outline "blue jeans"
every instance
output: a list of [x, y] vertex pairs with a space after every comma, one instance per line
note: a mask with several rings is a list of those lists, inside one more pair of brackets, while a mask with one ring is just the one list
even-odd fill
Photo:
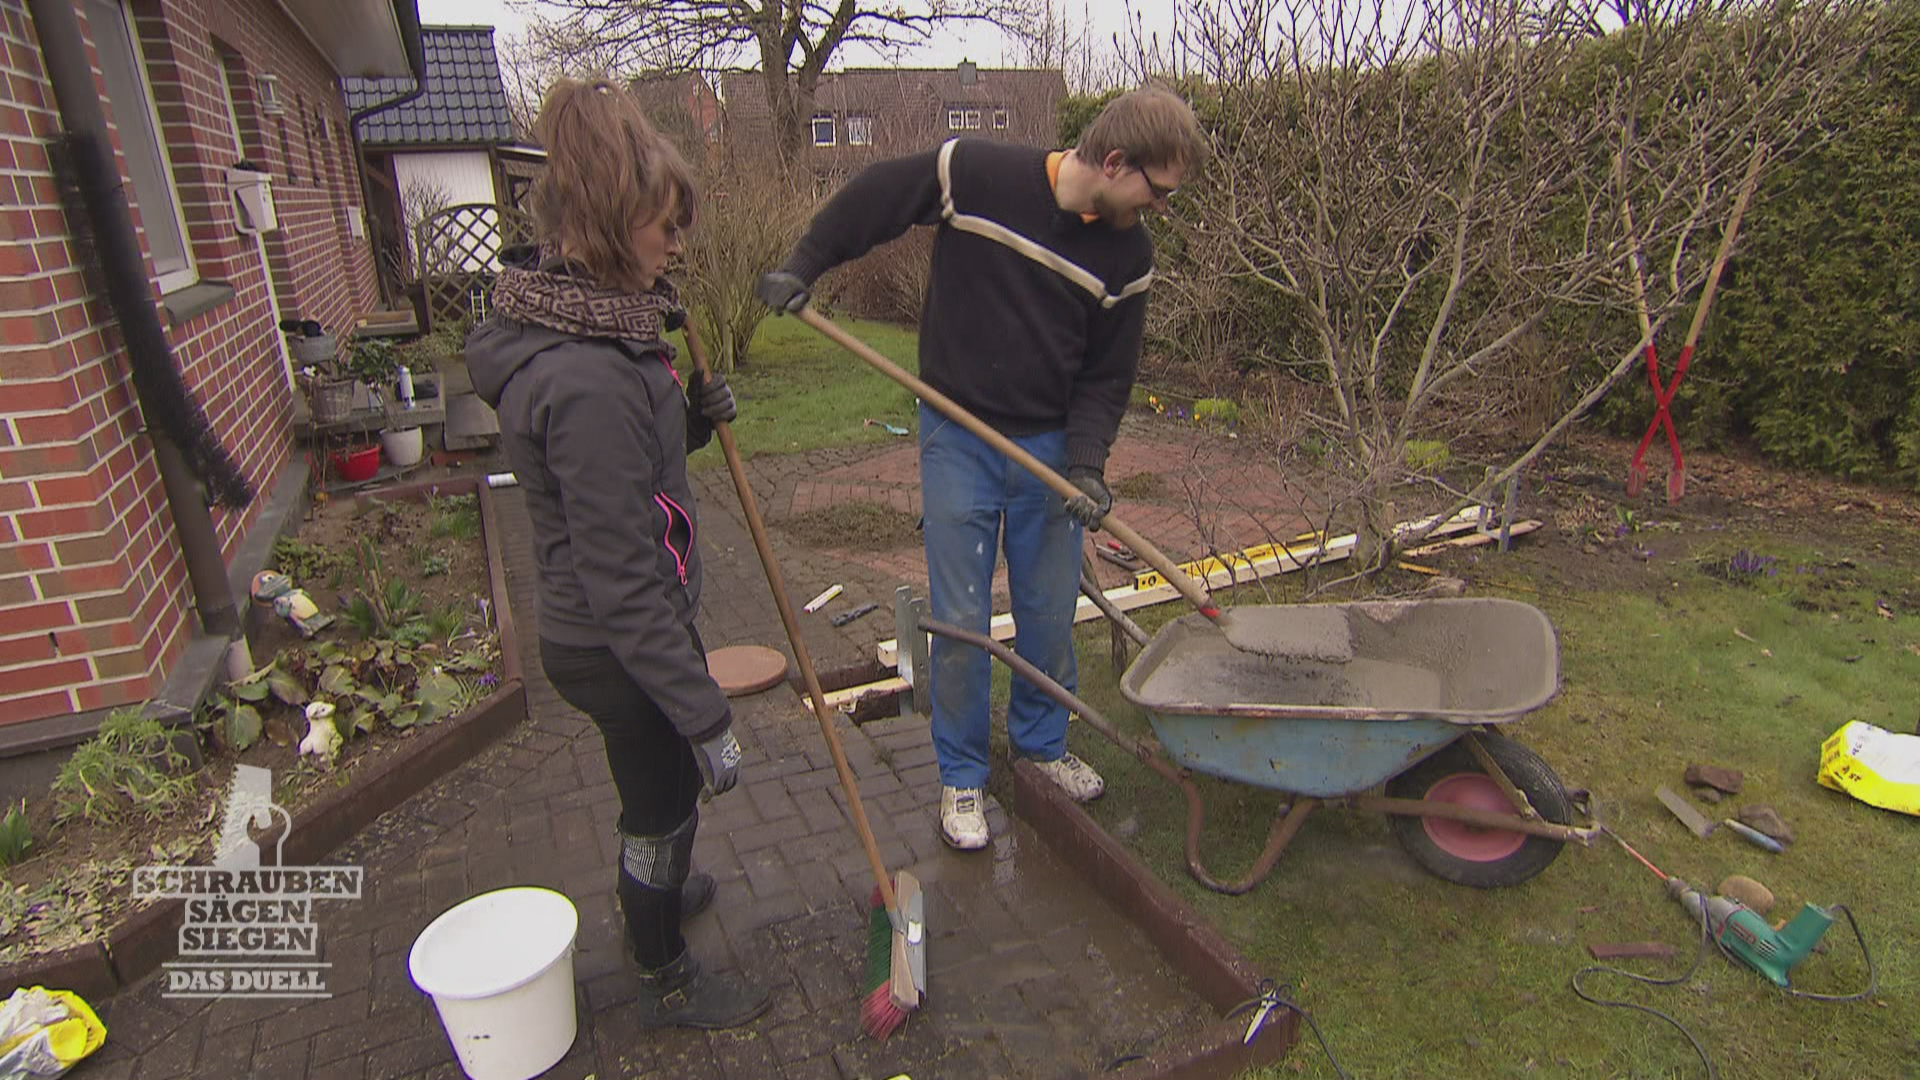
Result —
[[[992, 615], [992, 580], [999, 550], [1005, 546], [1017, 653], [1069, 691], [1078, 692], [1073, 630], [1082, 560], [1083, 528], [1065, 513], [1064, 500], [1028, 471], [924, 403], [920, 407], [920, 463], [931, 617], [986, 635]], [[934, 635], [931, 644], [932, 733], [943, 785], [959, 788], [984, 788], [989, 774], [991, 656], [974, 647]], [[1041, 761], [1058, 760], [1066, 750], [1067, 710], [1016, 674], [1007, 712], [1013, 754]], [[1057, 472], [1065, 468], [1066, 442], [1064, 430], [1013, 440]]]

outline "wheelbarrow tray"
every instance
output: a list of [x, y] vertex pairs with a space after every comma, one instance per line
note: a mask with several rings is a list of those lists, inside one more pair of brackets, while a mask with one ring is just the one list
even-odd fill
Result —
[[1414, 601], [1366, 601], [1337, 604], [1235, 607], [1229, 616], [1260, 639], [1274, 641], [1284, 655], [1268, 656], [1239, 650], [1203, 615], [1187, 615], [1163, 627], [1121, 678], [1122, 694], [1147, 714], [1164, 749], [1181, 766], [1207, 775], [1299, 795], [1333, 797], [1364, 792], [1405, 771], [1479, 724], [1506, 723], [1552, 701], [1559, 688], [1558, 638], [1545, 615], [1526, 603], [1492, 598], [1446, 598]]

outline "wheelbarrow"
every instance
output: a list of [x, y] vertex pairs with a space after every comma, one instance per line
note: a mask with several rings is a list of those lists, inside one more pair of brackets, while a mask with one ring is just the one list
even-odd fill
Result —
[[[984, 649], [1182, 791], [1187, 801], [1186, 862], [1195, 880], [1220, 893], [1243, 895], [1264, 880], [1313, 810], [1325, 804], [1388, 813], [1396, 840], [1419, 865], [1446, 881], [1482, 888], [1518, 885], [1546, 869], [1569, 841], [1589, 846], [1602, 829], [1573, 826], [1572, 806], [1559, 778], [1541, 757], [1493, 729], [1546, 705], [1559, 691], [1558, 637], [1544, 614], [1524, 603], [1487, 597], [1236, 607], [1235, 618], [1261, 620], [1271, 639], [1299, 642], [1298, 652], [1266, 657], [1236, 649], [1200, 614], [1178, 617], [1151, 638], [1085, 580], [1082, 589], [1144, 649], [1122, 675], [1121, 693], [1148, 716], [1159, 746], [1125, 734], [1093, 708], [991, 637], [921, 616], [908, 626]], [[1206, 810], [1193, 773], [1281, 792], [1290, 797], [1270, 828], [1266, 846], [1246, 877], [1226, 883], [1208, 870], [1199, 854]]]

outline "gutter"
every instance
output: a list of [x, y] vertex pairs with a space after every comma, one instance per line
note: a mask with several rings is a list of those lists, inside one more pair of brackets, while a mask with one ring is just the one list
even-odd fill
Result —
[[68, 213], [69, 227], [85, 237], [124, 344], [145, 431], [151, 445], [205, 635], [235, 639], [243, 626], [210, 514], [209, 490], [217, 505], [239, 508], [251, 504], [255, 490], [221, 446], [185, 383], [160, 321], [130, 212], [125, 183], [119, 173], [75, 4], [70, 0], [26, 0], [59, 110], [63, 134], [52, 141], [67, 157], [64, 179], [77, 186], [85, 214]]
[[[397, 96], [352, 112], [348, 124], [354, 159], [359, 175], [362, 199], [362, 213], [371, 218], [373, 195], [369, 182], [370, 171], [360, 130], [360, 122], [370, 116], [418, 99], [426, 90], [426, 60], [418, 11], [414, 0], [392, 0], [414, 81], [414, 88]], [[385, 274], [378, 271], [379, 257], [374, 228], [367, 228], [367, 243], [373, 248], [377, 280], [384, 304], [392, 305], [393, 301]]]

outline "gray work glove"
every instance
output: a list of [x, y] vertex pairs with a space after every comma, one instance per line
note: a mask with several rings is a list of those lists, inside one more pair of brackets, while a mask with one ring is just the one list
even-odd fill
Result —
[[686, 392], [690, 402], [698, 414], [710, 424], [726, 422], [730, 423], [737, 417], [737, 402], [723, 374], [716, 372], [704, 375], [697, 368], [688, 378]]
[[810, 299], [810, 289], [806, 282], [790, 272], [777, 270], [763, 274], [757, 286], [756, 293], [762, 301], [779, 313], [796, 313], [806, 306]]
[[742, 754], [741, 746], [733, 734], [730, 723], [719, 734], [705, 741], [693, 743], [694, 754], [706, 788], [712, 795], [720, 795], [733, 788], [738, 781], [738, 768]]
[[1113, 508], [1113, 498], [1100, 470], [1085, 466], [1074, 466], [1067, 471], [1066, 478], [1084, 493], [1067, 501], [1065, 508], [1067, 514], [1088, 529], [1098, 531], [1101, 519]]

